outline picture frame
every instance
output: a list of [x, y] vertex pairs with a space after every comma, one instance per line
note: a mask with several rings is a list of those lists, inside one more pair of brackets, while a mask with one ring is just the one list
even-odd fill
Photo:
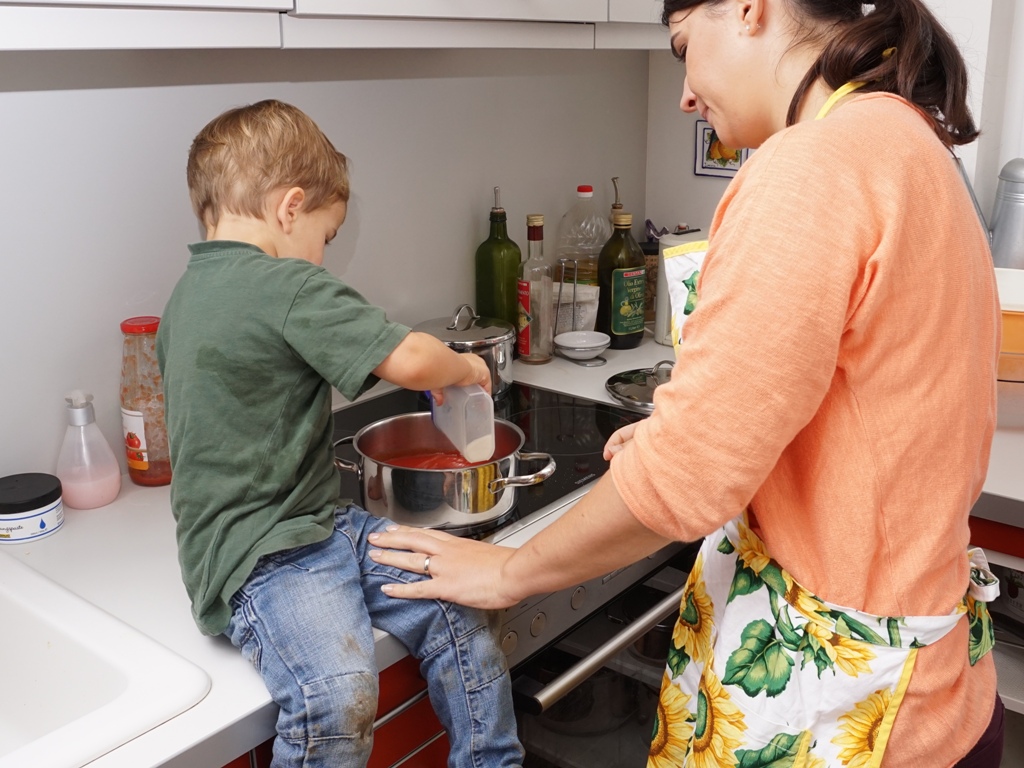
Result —
[[696, 123], [694, 174], [699, 176], [730, 177], [734, 176], [748, 156], [749, 150], [733, 150], [722, 145], [713, 127], [706, 120], [698, 119]]

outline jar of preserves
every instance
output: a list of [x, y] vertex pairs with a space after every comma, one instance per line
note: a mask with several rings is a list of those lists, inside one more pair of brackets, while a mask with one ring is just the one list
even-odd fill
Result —
[[171, 479], [169, 448], [164, 412], [164, 400], [161, 377], [156, 356], [155, 341], [160, 318], [153, 316], [127, 318], [120, 326], [124, 336], [120, 388], [120, 398], [125, 451], [130, 479], [137, 484], [147, 486], [167, 485]]

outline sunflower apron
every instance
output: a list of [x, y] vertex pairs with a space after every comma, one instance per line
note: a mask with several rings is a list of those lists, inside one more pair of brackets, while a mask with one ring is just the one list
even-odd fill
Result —
[[733, 768], [831, 768], [880, 766], [888, 737], [911, 676], [918, 649], [943, 638], [966, 614], [970, 625], [969, 655], [972, 665], [993, 647], [993, 631], [985, 603], [998, 596], [998, 585], [980, 549], [965, 553], [971, 564], [971, 585], [960, 604], [947, 616], [878, 617], [825, 601], [803, 588], [772, 557], [743, 514], [705, 539], [685, 587], [664, 676], [647, 768]]
[[[998, 585], [980, 549], [968, 550], [971, 578], [964, 598], [948, 616], [881, 617], [824, 601], [800, 585], [770, 554], [743, 514], [705, 539], [686, 584], [666, 666], [647, 768], [846, 768], [879, 767], [895, 719], [912, 674], [918, 649], [941, 639], [965, 617], [970, 624], [969, 658], [972, 666], [993, 647], [994, 635], [986, 604], [998, 597]], [[690, 285], [669, 294], [679, 318], [693, 310], [696, 300]], [[860, 86], [853, 82], [836, 91], [817, 117], [823, 117], [838, 98]], [[707, 242], [687, 245], [688, 258], [701, 262]], [[674, 322], [673, 339], [679, 343]]]

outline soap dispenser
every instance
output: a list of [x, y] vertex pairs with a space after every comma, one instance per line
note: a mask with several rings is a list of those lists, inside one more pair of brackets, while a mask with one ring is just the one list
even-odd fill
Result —
[[121, 474], [118, 462], [110, 446], [96, 423], [92, 395], [76, 389], [66, 397], [68, 422], [63, 444], [57, 460], [56, 473], [62, 485], [63, 502], [66, 506], [81, 509], [91, 509], [109, 504], [117, 497], [121, 484]]

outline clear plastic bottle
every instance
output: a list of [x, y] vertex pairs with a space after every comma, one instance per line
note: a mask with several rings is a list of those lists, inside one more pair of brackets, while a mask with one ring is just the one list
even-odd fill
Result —
[[518, 284], [519, 310], [517, 344], [520, 361], [524, 363], [545, 363], [551, 361], [553, 350], [553, 330], [554, 308], [552, 266], [544, 259], [543, 246], [543, 232], [544, 216], [539, 214], [527, 215], [528, 245], [527, 259], [520, 266]]
[[96, 423], [92, 395], [76, 389], [66, 397], [68, 417], [69, 422], [57, 461], [56, 474], [61, 483], [63, 500], [67, 506], [79, 509], [91, 509], [111, 503], [118, 495], [121, 485], [121, 470], [115, 455]]
[[124, 335], [120, 393], [124, 442], [130, 479], [137, 484], [147, 486], [158, 486], [170, 483], [171, 475], [169, 448], [164, 415], [164, 400], [161, 377], [156, 357], [155, 340], [160, 318], [152, 316], [132, 317], [120, 323]]
[[[557, 264], [561, 267], [561, 259], [572, 259], [578, 262], [578, 283], [582, 285], [597, 285], [597, 259], [603, 246], [611, 235], [612, 229], [607, 215], [596, 207], [592, 185], [579, 185], [577, 189], [577, 202], [563, 215], [558, 228], [555, 255]], [[566, 283], [572, 283], [571, 271], [566, 273], [564, 279]], [[555, 275], [556, 279], [562, 279], [562, 273], [560, 268]]]

